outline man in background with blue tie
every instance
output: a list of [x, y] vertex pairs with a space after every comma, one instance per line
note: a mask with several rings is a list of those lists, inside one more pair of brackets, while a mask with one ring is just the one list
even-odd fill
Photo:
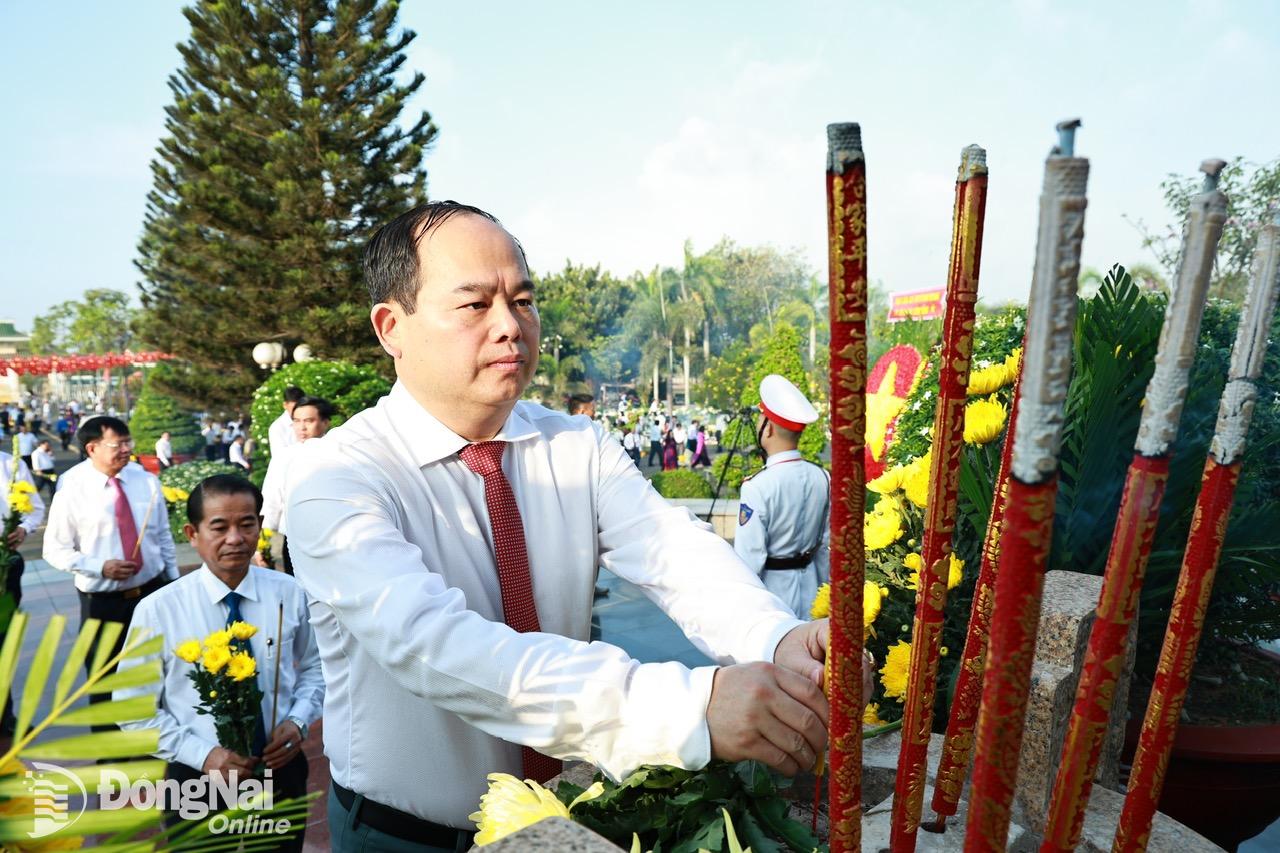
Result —
[[[306, 598], [291, 576], [250, 565], [259, 536], [262, 495], [254, 484], [238, 476], [216, 475], [203, 481], [190, 493], [185, 534], [203, 559], [203, 566], [138, 604], [130, 627], [165, 636], [161, 659], [163, 675], [154, 717], [125, 724], [124, 729], [160, 728], [158, 757], [168, 761], [167, 776], [181, 782], [207, 774], [237, 772], [243, 780], [261, 765], [271, 770], [275, 802], [304, 795], [309, 767], [302, 749], [309, 728], [322, 714], [324, 684], [320, 659], [310, 625]], [[185, 640], [200, 639], [239, 620], [258, 628], [252, 638], [238, 641], [257, 661], [257, 681], [264, 694], [252, 756], [240, 755], [218, 744], [212, 716], [195, 713], [200, 700], [189, 676], [193, 665], [176, 657], [174, 649]], [[118, 690], [112, 696], [117, 700], [145, 694], [157, 688], [148, 686]], [[277, 849], [302, 850], [301, 832]], [[143, 659], [133, 659], [121, 663], [121, 669], [141, 663]]]

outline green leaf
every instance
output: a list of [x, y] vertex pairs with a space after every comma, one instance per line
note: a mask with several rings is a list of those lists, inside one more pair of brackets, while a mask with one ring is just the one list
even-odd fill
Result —
[[45, 688], [48, 677], [53, 665], [59, 643], [66, 624], [66, 617], [60, 614], [54, 614], [50, 619], [40, 643], [31, 659], [17, 717], [15, 732], [15, 740], [20, 740], [27, 732]]
[[0, 696], [8, 696], [12, 687], [27, 622], [29, 617], [26, 613], [19, 611], [14, 616], [6, 633], [4, 643], [0, 650]]
[[123, 623], [107, 621], [102, 623], [101, 631], [91, 667], [91, 673], [96, 674], [100, 673], [112, 655], [113, 650], [118, 639], [124, 628]]
[[124, 659], [130, 659], [144, 657], [162, 652], [164, 648], [165, 639], [162, 635], [158, 635], [150, 639], [140, 642], [136, 645], [130, 647], [124, 655]]
[[144, 695], [115, 701], [88, 704], [70, 711], [57, 718], [55, 724], [60, 726], [73, 725], [96, 725], [113, 724], [148, 719], [154, 715], [156, 708], [155, 696]]
[[22, 751], [21, 757], [34, 759], [59, 760], [79, 760], [93, 758], [127, 758], [156, 753], [158, 747], [159, 729], [148, 728], [144, 729], [94, 733], [34, 743]]
[[99, 680], [87, 691], [91, 694], [100, 694], [109, 693], [118, 689], [148, 685], [160, 680], [162, 673], [162, 668], [160, 660], [151, 660], [128, 668], [122, 669]]
[[52, 705], [56, 707], [62, 704], [81, 670], [89, 649], [92, 644], [100, 624], [99, 620], [91, 619], [85, 621], [65, 661], [56, 686]]
[[[71, 766], [61, 768], [65, 773], [79, 780], [88, 791], [96, 790], [107, 772], [123, 773], [133, 782], [144, 780], [154, 781], [164, 778], [167, 764], [163, 759], [146, 759], [144, 760]], [[0, 778], [0, 797], [30, 796], [28, 784], [24, 774], [11, 774]]]
[[[164, 813], [156, 809], [141, 810], [125, 808], [105, 810], [88, 810], [61, 828], [45, 836], [42, 840], [69, 837], [85, 836], [126, 831], [136, 833], [160, 823]], [[0, 819], [0, 841], [29, 841], [33, 818], [30, 814], [15, 818]]]
[[13, 594], [7, 590], [0, 594], [0, 634], [6, 630], [12, 618], [13, 614], [17, 612], [18, 606]]

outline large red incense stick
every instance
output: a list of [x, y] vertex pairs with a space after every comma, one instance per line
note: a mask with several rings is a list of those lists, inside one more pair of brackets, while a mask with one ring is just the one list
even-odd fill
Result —
[[1113, 853], [1138, 853], [1145, 850], [1164, 781], [1165, 771], [1180, 717], [1227, 528], [1257, 390], [1256, 381], [1261, 372], [1269, 331], [1280, 291], [1280, 220], [1265, 227], [1259, 237], [1250, 284], [1232, 353], [1229, 377], [1220, 402], [1217, 426], [1205, 468], [1170, 617], [1130, 777], [1129, 786], [1113, 846]]
[[1127, 640], [1136, 609], [1169, 468], [1171, 446], [1176, 434], [1199, 337], [1199, 330], [1217, 243], [1226, 220], [1227, 198], [1216, 186], [1224, 161], [1204, 162], [1205, 188], [1192, 201], [1183, 243], [1182, 257], [1157, 350], [1155, 371], [1148, 385], [1133, 461], [1128, 471], [1103, 578], [1102, 588], [1050, 801], [1042, 853], [1074, 851], [1079, 838], [1113, 702], [1115, 686], [1125, 664]]
[[832, 432], [832, 491], [830, 521], [831, 606], [829, 656], [830, 743], [829, 806], [831, 853], [858, 853], [861, 849], [862, 686], [864, 549], [863, 524], [865, 497], [864, 445], [865, 435], [867, 260], [865, 163], [858, 124], [829, 124], [826, 180], [829, 246], [831, 428]]
[[935, 417], [930, 482], [923, 535], [922, 566], [919, 577], [902, 733], [893, 804], [890, 847], [896, 853], [914, 850], [923, 804], [927, 767], [927, 752], [931, 734], [948, 574], [947, 562], [952, 548], [963, 437], [988, 178], [985, 151], [975, 144], [964, 148], [957, 180], [953, 220], [953, 236], [939, 375], [939, 395]]
[[1002, 539], [1001, 571], [996, 574], [989, 646], [976, 734], [976, 753], [964, 850], [968, 851], [1005, 851], [1039, 618], [1045, 564], [1050, 548], [1057, 487], [1057, 459], [1062, 433], [1065, 401], [1071, 373], [1072, 341], [1077, 303], [1077, 282], [1084, 222], [1088, 161], [1073, 156], [1075, 121], [1059, 123], [1060, 142], [1046, 161], [1035, 264], [1028, 313]]
[[976, 581], [966, 641], [958, 669], [956, 685], [936, 779], [932, 807], [937, 816], [938, 829], [945, 829], [945, 817], [955, 815], [973, 751], [973, 738], [978, 716], [991, 622], [991, 613], [1001, 552], [1001, 537], [1008, 501], [1010, 465], [1014, 441], [1022, 372], [1025, 359], [1020, 359], [1008, 424], [994, 491], [991, 511], [983, 543], [979, 573]]

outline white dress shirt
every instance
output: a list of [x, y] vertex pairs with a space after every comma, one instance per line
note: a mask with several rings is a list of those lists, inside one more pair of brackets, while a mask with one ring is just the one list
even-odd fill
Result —
[[172, 445], [170, 439], [160, 438], [155, 444], [156, 455], [159, 461], [165, 465], [172, 465]]
[[56, 470], [56, 461], [54, 455], [50, 452], [37, 447], [33, 452], [32, 457], [32, 463], [35, 470], [33, 473], [51, 474]]
[[244, 454], [243, 448], [243, 444], [234, 442], [230, 443], [229, 452], [229, 462], [241, 466], [247, 470], [250, 466]]
[[641, 664], [617, 647], [587, 640], [598, 565], [640, 586], [704, 652], [722, 663], [771, 660], [781, 637], [800, 624], [705, 523], [658, 496], [622, 449], [593, 422], [520, 401], [495, 439], [509, 442], [502, 465], [520, 507], [541, 633], [517, 633], [504, 624], [483, 483], [455, 454], [469, 443], [439, 423], [398, 382], [388, 396], [325, 436], [300, 446], [288, 475], [290, 548], [297, 578], [307, 592], [326, 678], [325, 745], [333, 780], [380, 803], [453, 827], [466, 827], [492, 771], [523, 774], [519, 743], [560, 758], [589, 760], [617, 779], [646, 762], [698, 769], [712, 757], [705, 717], [715, 666], [690, 670], [678, 662]]
[[[769, 455], [765, 468], [742, 484], [739, 517], [734, 544], [735, 551], [752, 570], [760, 574], [763, 584], [784, 601], [801, 618], [807, 618], [819, 585], [829, 581], [829, 506], [830, 480], [823, 469], [804, 460], [798, 449]], [[817, 544], [817, 550], [806, 568], [765, 570], [765, 562], [768, 557], [782, 558], [803, 555]]]
[[269, 450], [273, 456], [287, 447], [297, 444], [297, 439], [292, 427], [292, 417], [288, 411], [284, 411], [269, 425], [268, 436]]
[[[229, 609], [224, 600], [230, 589], [204, 565], [199, 569], [139, 601], [129, 629], [145, 628], [149, 636], [164, 635], [164, 650], [158, 654], [164, 672], [160, 684], [116, 690], [111, 698], [118, 700], [157, 692], [157, 709], [153, 718], [123, 724], [124, 729], [159, 728], [160, 734], [158, 757], [201, 770], [210, 751], [218, 745], [213, 716], [195, 713], [199, 698], [189, 675], [194, 665], [175, 657], [174, 648], [190, 639], [200, 640], [226, 626]], [[251, 566], [239, 586], [241, 619], [259, 629], [248, 642], [257, 664], [257, 684], [263, 692], [262, 708], [264, 729], [270, 737], [277, 654], [281, 656], [279, 670], [279, 696], [275, 719], [277, 724], [290, 718], [309, 726], [321, 716], [325, 683], [303, 592], [293, 578], [283, 573]], [[120, 671], [158, 656], [122, 660]], [[283, 633], [277, 638], [281, 602], [284, 606]]]
[[279, 533], [286, 533], [286, 480], [288, 469], [301, 444], [296, 443], [279, 450], [273, 450], [263, 483], [263, 506], [262, 511], [263, 527]]
[[38, 436], [32, 432], [20, 432], [16, 434], [21, 456], [28, 456], [32, 454], [38, 444], [39, 440]]
[[91, 593], [122, 590], [140, 586], [163, 574], [172, 579], [178, 578], [175, 545], [170, 531], [166, 506], [160, 492], [160, 481], [136, 463], [128, 463], [118, 475], [132, 511], [136, 529], [143, 539], [139, 550], [140, 570], [127, 580], [121, 581], [104, 578], [102, 571], [104, 561], [111, 559], [134, 559], [124, 552], [115, 517], [115, 492], [104, 475], [87, 458], [58, 478], [58, 490], [51, 504], [43, 545], [43, 559], [55, 568], [73, 573], [77, 590]]
[[[37, 530], [45, 515], [45, 505], [38, 491], [33, 491], [30, 495], [32, 506], [32, 512], [24, 514], [19, 524], [29, 535]], [[0, 496], [7, 496], [13, 472], [14, 459], [9, 453], [0, 450]], [[35, 487], [35, 483], [31, 473], [24, 461], [17, 459], [17, 480], [28, 483]], [[7, 502], [0, 505], [3, 514], [8, 514]]]

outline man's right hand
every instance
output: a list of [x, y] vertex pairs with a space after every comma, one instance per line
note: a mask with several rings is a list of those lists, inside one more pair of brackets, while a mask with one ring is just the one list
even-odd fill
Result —
[[139, 565], [133, 561], [112, 559], [104, 561], [102, 572], [104, 577], [108, 579], [121, 581], [131, 578], [139, 569]]
[[713, 757], [730, 761], [758, 760], [790, 777], [803, 769], [811, 769], [827, 743], [828, 702], [818, 685], [791, 671], [773, 664], [760, 662], [720, 668], [715, 674], [707, 714]]
[[212, 749], [203, 764], [202, 771], [207, 774], [215, 772], [225, 775], [233, 771], [237, 772], [241, 777], [251, 776], [259, 759], [253, 758], [247, 758], [223, 747], [219, 746]]

